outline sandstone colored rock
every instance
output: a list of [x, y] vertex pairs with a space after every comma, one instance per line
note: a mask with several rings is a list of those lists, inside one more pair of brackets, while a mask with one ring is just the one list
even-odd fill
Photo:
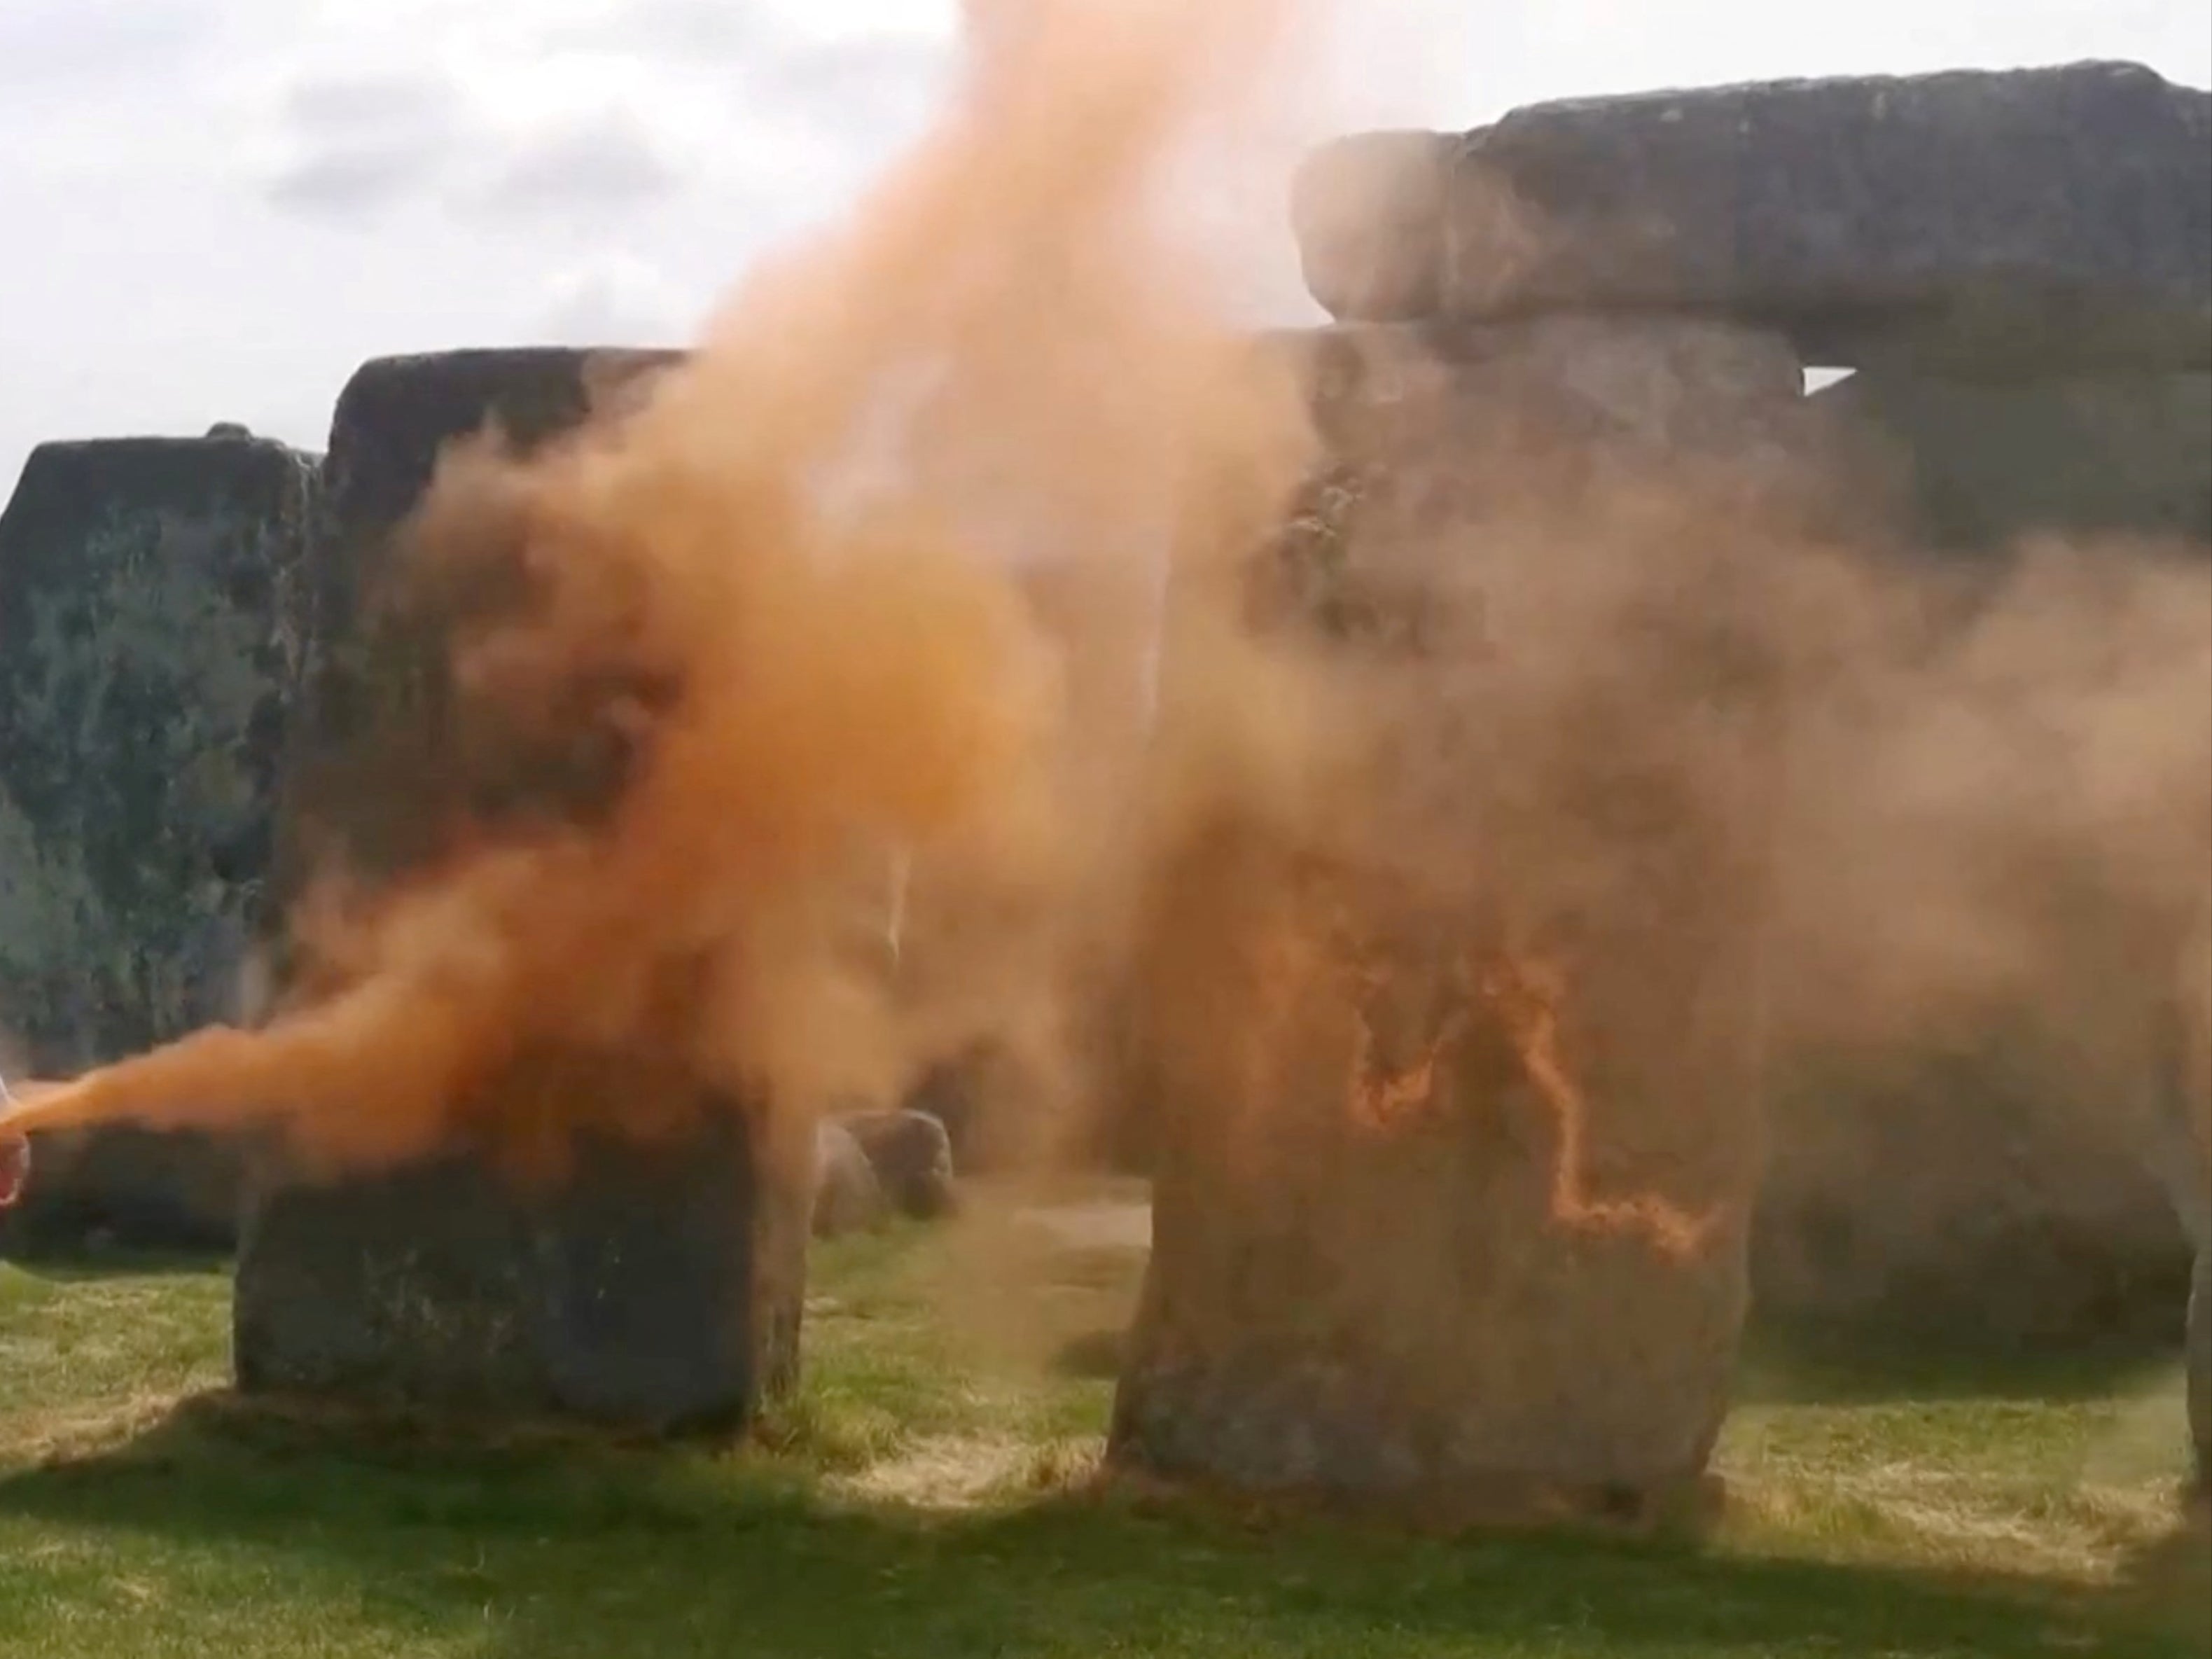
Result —
[[[1383, 922], [1352, 963], [1322, 960], [1310, 981], [1285, 985], [1269, 957], [1286, 935], [1322, 927], [1332, 898], [1305, 885], [1297, 859], [1254, 842], [1222, 844], [1180, 869], [1162, 894], [1150, 1030], [1163, 1060], [1152, 1257], [1117, 1394], [1109, 1454], [1121, 1465], [1255, 1491], [1309, 1492], [1471, 1516], [1571, 1510], [1644, 1514], [1697, 1487], [1723, 1422], [1748, 1291], [1743, 1247], [1756, 1176], [1756, 1103], [1745, 1041], [1692, 1012], [1742, 964], [1714, 942], [1698, 975], [1670, 962], [1682, 1000], [1661, 1011], [1650, 981], [1577, 980], [1567, 994], [1577, 1029], [1633, 1020], [1646, 1037], [1669, 1017], [1683, 1023], [1681, 1041], [1603, 1064], [1577, 1039], [1568, 1060], [1589, 1115], [1579, 1147], [1516, 1036], [1482, 1000], [1480, 930], [1422, 926], [1394, 939]], [[1656, 1236], [1584, 1225], [1559, 1205], [1565, 1167], [1585, 1161], [1611, 1201], [1662, 1204], [1692, 1219], [1695, 1242], [1679, 1257]], [[1381, 989], [1352, 989], [1381, 960]], [[1274, 1062], [1252, 1082], [1264, 1046]]]
[[[1551, 538], [1575, 522], [1576, 484], [1674, 465], [1760, 472], [1753, 434], [1799, 401], [1796, 362], [1776, 340], [1708, 324], [1618, 325], [1582, 318], [1522, 331], [1329, 330], [1301, 340], [1329, 457], [1308, 514], [1256, 562], [1256, 615], [1362, 663], [1363, 694], [1387, 696], [1374, 768], [1310, 823], [1227, 807], [1166, 858], [1139, 931], [1137, 1024], [1152, 1101], [1153, 1250], [1116, 1397], [1109, 1455], [1119, 1465], [1255, 1491], [1302, 1491], [1455, 1516], [1575, 1510], [1641, 1514], [1700, 1484], [1723, 1419], [1747, 1292], [1745, 1248], [1759, 1164], [1754, 975], [1766, 748], [1756, 699], [1679, 680], [1732, 646], [1728, 618], [1675, 605], [1656, 626], [1624, 630], [1583, 613], [1610, 672], [1560, 678], [1509, 648], [1518, 604], [1559, 620], [1590, 590], [1571, 575], [1533, 600], [1521, 561], [1572, 556], [1638, 572], [1644, 548]], [[1163, 666], [1162, 726], [1173, 733], [1188, 665], [1171, 649]], [[1669, 726], [1670, 698], [1715, 697], [1719, 721]], [[1587, 727], [1618, 736], [1578, 747], [1545, 734]]]
[[1397, 601], [1397, 590], [1432, 584], [1437, 566], [1464, 563], [1443, 545], [1474, 546], [1502, 519], [1528, 533], [1532, 510], [1547, 502], [1569, 515], [1601, 488], [1682, 478], [1766, 504], [1810, 498], [1826, 465], [1803, 393], [1803, 370], [1785, 341], [1769, 332], [1698, 319], [1564, 315], [1516, 325], [1340, 325], [1275, 336], [1270, 347], [1290, 356], [1308, 386], [1324, 458], [1304, 489], [1275, 557], [1260, 567], [1262, 607], [1288, 607], [1332, 629], [1419, 629]]
[[[285, 721], [302, 672], [307, 618], [303, 584], [315, 487], [311, 463], [280, 444], [241, 435], [53, 443], [33, 451], [0, 523], [0, 1011], [31, 1073], [56, 1077], [150, 1046], [229, 1013], [246, 939], [264, 909]], [[10, 1220], [16, 1241], [61, 1244], [94, 1232], [143, 1246], [198, 1246], [231, 1236], [237, 1167], [230, 1147], [198, 1135], [154, 1135], [128, 1129], [58, 1138], [40, 1147], [40, 1179]]]
[[[610, 1135], [572, 1146], [573, 1158], [519, 1182], [502, 1146], [460, 1144], [394, 1170], [310, 1185], [281, 1167], [258, 1180], [241, 1249], [234, 1326], [240, 1387], [444, 1409], [561, 1413], [647, 1429], [736, 1425], [795, 1373], [811, 1182], [811, 1149], [757, 1102], [735, 1102], [655, 1052], [623, 1056], [531, 1051], [489, 1083], [482, 1121], [497, 1120], [495, 1094], [514, 1087], [555, 1097], [550, 1121], [689, 1125], [646, 1144]], [[628, 684], [580, 684], [573, 714], [545, 738], [514, 734], [458, 694], [446, 647], [459, 621], [528, 598], [515, 546], [496, 535], [428, 581], [405, 563], [409, 520], [445, 447], [495, 420], [523, 450], [573, 428], [670, 359], [648, 353], [466, 352], [368, 364], [340, 397], [325, 467], [326, 513], [315, 564], [316, 656], [293, 751], [286, 817], [286, 891], [297, 893], [335, 858], [370, 883], [403, 877], [445, 852], [456, 823], [587, 823], [613, 804], [627, 780], [629, 743], [603, 716]], [[292, 939], [273, 968], [277, 1004], [313, 994], [317, 966]]]
[[[1531, 105], [1459, 138], [1348, 141], [1359, 148], [1316, 157], [1297, 191], [1310, 288], [1338, 316], [1379, 320], [1418, 313], [1493, 320], [1562, 309], [1722, 314], [1782, 330], [1812, 364], [1845, 366], [1908, 353], [1921, 362], [2049, 373], [2063, 364], [2177, 370], [2212, 368], [2212, 93], [2173, 86], [2139, 64], [2083, 63], [2037, 70], [1782, 82]], [[1373, 208], [1358, 215], [1346, 179], [1364, 173]], [[1441, 228], [1426, 215], [1441, 195]]]

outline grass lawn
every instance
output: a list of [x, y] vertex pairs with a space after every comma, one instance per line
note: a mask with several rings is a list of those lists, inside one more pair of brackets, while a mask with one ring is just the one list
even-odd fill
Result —
[[807, 1323], [807, 1385], [747, 1450], [717, 1455], [384, 1442], [249, 1415], [222, 1401], [228, 1288], [218, 1267], [0, 1268], [0, 1654], [6, 1659], [321, 1659], [345, 1656], [961, 1659], [1174, 1655], [1221, 1659], [1533, 1659], [1536, 1657], [2212, 1655], [2212, 1543], [2178, 1522], [2183, 1407], [2172, 1356], [2087, 1356], [2007, 1365], [1928, 1356], [1878, 1364], [1756, 1342], [1723, 1455], [1734, 1496], [1721, 1535], [1701, 1546], [1551, 1537], [1412, 1540], [1348, 1523], [1224, 1511], [1092, 1482], [1119, 1328], [1141, 1258], [1124, 1243], [1016, 1243], [988, 1208], [960, 1228], [852, 1240], [819, 1251]]

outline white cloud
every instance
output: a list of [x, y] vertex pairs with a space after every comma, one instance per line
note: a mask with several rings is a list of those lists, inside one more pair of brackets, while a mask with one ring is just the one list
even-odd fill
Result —
[[631, 253], [615, 252], [562, 271], [547, 283], [536, 333], [543, 343], [576, 346], [666, 346], [685, 343], [700, 308], [658, 266]]
[[[944, 85], [958, 0], [0, 0], [0, 219], [17, 254], [0, 265], [0, 485], [38, 438], [147, 430], [198, 431], [225, 416], [315, 447], [343, 378], [368, 355], [563, 336], [673, 343], [764, 250], [832, 214], [921, 123]], [[1534, 98], [1765, 76], [2131, 57], [2200, 86], [2212, 80], [2212, 38], [2199, 0], [1873, 0], [1828, 11], [1704, 0], [1659, 9], [1626, 0], [1341, 0], [1334, 45], [1253, 168], [1202, 211], [1243, 258], [1239, 283], [1253, 312], [1304, 315], [1275, 178], [1306, 143], [1353, 125], [1473, 125]]]
[[211, 47], [221, 24], [212, 8], [196, 0], [9, 0], [0, 10], [0, 82], [13, 98], [45, 94], [76, 96], [86, 90], [157, 72], [171, 74]]
[[648, 119], [634, 112], [611, 106], [549, 122], [509, 137], [501, 156], [472, 199], [495, 211], [511, 215], [579, 211], [599, 216], [662, 198], [680, 188], [684, 175], [669, 145]]
[[460, 87], [451, 76], [434, 70], [301, 78], [287, 88], [281, 100], [275, 145], [284, 155], [266, 185], [270, 200], [281, 207], [308, 212], [345, 215], [370, 211], [440, 187], [471, 140], [471, 111]]

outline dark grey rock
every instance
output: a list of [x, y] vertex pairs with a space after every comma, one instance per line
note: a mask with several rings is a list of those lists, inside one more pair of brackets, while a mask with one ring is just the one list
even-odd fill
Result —
[[273, 1184], [258, 1194], [241, 1246], [234, 1306], [234, 1358], [239, 1388], [246, 1394], [334, 1398], [369, 1408], [502, 1419], [559, 1416], [654, 1433], [720, 1432], [742, 1428], [760, 1400], [795, 1377], [806, 1233], [804, 1185], [770, 1175], [746, 1115], [724, 1104], [689, 1144], [655, 1149], [583, 1142], [573, 1177], [553, 1186], [520, 1187], [497, 1177], [485, 1161], [459, 1154], [333, 1185]]
[[826, 1120], [817, 1125], [811, 1225], [814, 1237], [831, 1239], [876, 1226], [888, 1208], [880, 1181], [860, 1144], [847, 1127]]
[[[59, 1076], [167, 1041], [228, 1012], [243, 939], [261, 920], [286, 726], [302, 672], [307, 622], [304, 578], [315, 493], [312, 466], [285, 446], [242, 436], [50, 443], [33, 453], [0, 523], [0, 1004], [21, 1044], [19, 1063], [35, 1075]], [[10, 1248], [62, 1248], [98, 1230], [133, 1248], [226, 1247], [234, 1235], [237, 1152], [221, 1139], [125, 1129], [40, 1137], [40, 1178], [9, 1218]]]
[[303, 670], [307, 620], [304, 589], [314, 481], [302, 458], [276, 442], [148, 439], [46, 445], [34, 451], [0, 523], [0, 1002], [33, 1071], [58, 1075], [181, 1035], [223, 1003], [234, 964], [230, 946], [259, 912], [278, 790], [285, 721]]
[[[589, 1120], [608, 1097], [659, 1096], [641, 1115], [657, 1122], [695, 1103], [704, 1124], [691, 1143], [654, 1150], [592, 1144], [567, 1185], [514, 1184], [508, 1146], [468, 1144], [413, 1167], [306, 1188], [271, 1177], [251, 1195], [238, 1277], [237, 1364], [241, 1387], [498, 1413], [549, 1411], [657, 1429], [736, 1424], [794, 1373], [812, 1177], [812, 1146], [772, 1146], [776, 1113], [740, 1110], [695, 1079], [668, 1075], [665, 1052], [629, 1058], [532, 1050], [488, 1089], [527, 1088], [540, 1121], [563, 1121], [558, 1097], [574, 1097], [575, 1121]], [[369, 363], [340, 397], [324, 469], [325, 514], [315, 555], [315, 653], [290, 753], [278, 891], [298, 893], [335, 859], [369, 885], [404, 878], [449, 852], [456, 830], [598, 822], [627, 783], [632, 736], [605, 717], [612, 700], [667, 698], [674, 687], [593, 682], [575, 686], [573, 715], [546, 732], [517, 732], [459, 693], [448, 649], [457, 629], [531, 599], [518, 526], [488, 514], [480, 538], [424, 570], [410, 561], [413, 517], [446, 447], [495, 423], [525, 453], [574, 428], [672, 359], [659, 354], [473, 351]], [[329, 977], [295, 937], [257, 951], [275, 1007], [311, 1003]], [[460, 1114], [471, 1121], [509, 1121], [491, 1097]]]
[[889, 1204], [901, 1213], [917, 1219], [931, 1219], [949, 1212], [957, 1204], [953, 1152], [946, 1128], [937, 1118], [917, 1109], [857, 1112], [842, 1115], [835, 1121], [861, 1147]]
[[1833, 421], [1845, 462], [1894, 492], [1913, 538], [1944, 549], [1998, 550], [2042, 532], [2114, 533], [2180, 538], [2212, 545], [2212, 375], [2199, 374], [2057, 377], [2013, 382], [1962, 382], [1890, 367], [1865, 370], [1814, 394], [1810, 402]]
[[226, 1253], [236, 1245], [246, 1152], [232, 1137], [188, 1132], [159, 1132], [124, 1126], [38, 1133], [30, 1137], [38, 1173], [16, 1206], [0, 1220], [0, 1243], [15, 1255], [75, 1254], [97, 1237], [131, 1250], [191, 1253]]
[[1770, 1155], [1752, 1254], [1754, 1283], [1762, 1310], [1786, 1322], [1987, 1343], [2051, 1342], [2170, 1332], [2188, 1285], [2191, 1244], [2136, 1136], [2099, 1091], [2069, 1089], [2043, 1045], [2004, 1024], [1973, 1043], [1955, 1038], [1942, 1051], [1895, 1047], [1850, 1070], [1825, 1068], [1776, 1089], [1770, 1108]]
[[529, 599], [514, 545], [485, 546], [478, 557], [433, 580], [409, 567], [410, 520], [441, 457], [454, 442], [495, 431], [519, 454], [540, 449], [681, 359], [678, 353], [548, 349], [463, 351], [376, 360], [363, 366], [341, 392], [322, 468], [323, 509], [312, 568], [312, 652], [289, 760], [288, 796], [277, 851], [277, 894], [289, 898], [313, 868], [340, 856], [369, 876], [397, 875], [437, 854], [444, 830], [459, 817], [487, 824], [534, 815], [586, 817], [611, 804], [626, 775], [630, 748], [602, 716], [626, 692], [659, 696], [665, 687], [580, 686], [576, 716], [558, 747], [514, 740], [459, 703], [444, 641], [457, 617], [478, 617]]
[[[1533, 105], [1437, 149], [1400, 137], [1362, 155], [1323, 151], [1314, 167], [1301, 223], [1310, 287], [1340, 316], [1381, 320], [1417, 312], [1488, 320], [1560, 309], [1721, 313], [1786, 332], [1810, 364], [1854, 366], [1902, 354], [1959, 368], [2023, 374], [2075, 366], [2179, 370], [2212, 368], [2212, 93], [2172, 86], [2139, 64], [2084, 63], [2039, 70], [1783, 82]], [[1383, 175], [1363, 226], [1335, 179], [1361, 170]], [[1442, 233], [1425, 215], [1442, 193]]]

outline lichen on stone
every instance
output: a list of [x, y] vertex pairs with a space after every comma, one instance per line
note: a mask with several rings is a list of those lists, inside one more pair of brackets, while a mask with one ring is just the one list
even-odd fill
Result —
[[268, 544], [285, 526], [129, 509], [119, 502], [107, 507], [70, 562], [80, 580], [22, 584], [17, 647], [0, 674], [5, 710], [4, 781], [0, 781], [0, 1001], [40, 1065], [70, 1066], [165, 1040], [220, 1012], [258, 902], [274, 781], [267, 763], [296, 672], [297, 643], [272, 622], [274, 575], [286, 562]]

